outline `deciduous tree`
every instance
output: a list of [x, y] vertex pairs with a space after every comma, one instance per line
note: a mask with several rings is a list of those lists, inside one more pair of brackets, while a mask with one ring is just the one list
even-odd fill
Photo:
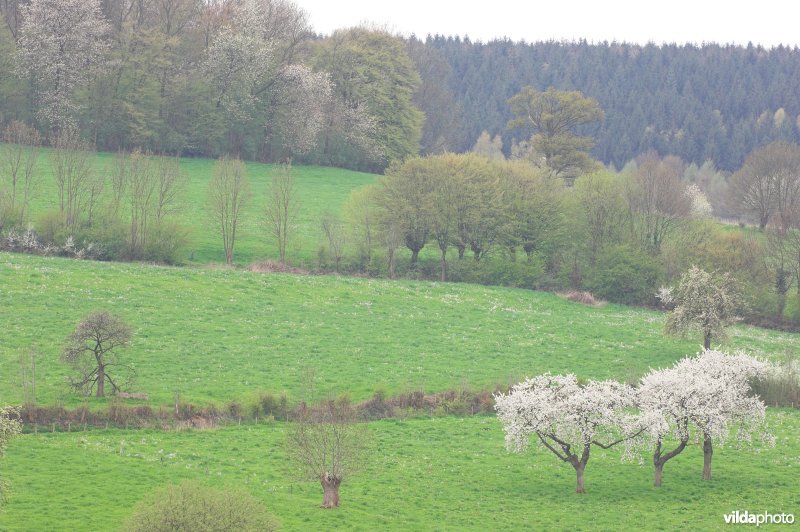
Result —
[[366, 461], [369, 447], [368, 436], [365, 426], [357, 421], [354, 410], [348, 403], [340, 401], [328, 401], [316, 409], [305, 409], [294, 423], [287, 439], [288, 453], [304, 477], [321, 483], [324, 494], [323, 502], [320, 507], [326, 509], [339, 507], [340, 503], [339, 490], [342, 482], [360, 470]]
[[299, 207], [299, 201], [290, 162], [273, 171], [270, 188], [267, 194], [265, 208], [266, 223], [271, 234], [275, 237], [279, 252], [280, 261], [285, 263], [287, 245], [289, 236], [293, 230]]
[[[5, 406], [0, 408], [0, 459], [3, 459], [8, 442], [14, 437], [20, 434], [22, 426], [19, 417], [19, 413], [17, 408]], [[0, 477], [0, 505], [4, 500], [8, 486]]]
[[229, 265], [233, 264], [234, 247], [244, 208], [250, 197], [249, 183], [245, 174], [245, 166], [240, 160], [223, 157], [216, 162], [208, 190], [208, 202], [213, 221], [217, 226], [222, 237], [226, 261]]
[[38, 116], [56, 132], [74, 124], [77, 107], [74, 97], [76, 89], [87, 82], [103, 61], [108, 47], [107, 36], [109, 27], [102, 15], [99, 0], [34, 0], [21, 8], [22, 20], [19, 32], [17, 67], [20, 76], [31, 80], [38, 96]]
[[576, 127], [604, 120], [604, 114], [597, 101], [584, 95], [578, 91], [559, 91], [551, 87], [542, 93], [529, 85], [507, 101], [515, 118], [508, 123], [511, 129], [533, 129], [533, 135], [530, 141], [533, 160], [538, 156], [542, 157], [545, 165], [554, 175], [570, 179], [593, 168], [594, 164], [587, 152], [594, 145], [591, 137], [578, 135]]
[[507, 449], [513, 452], [521, 452], [527, 449], [532, 438], [539, 444], [573, 467], [577, 476], [577, 493], [585, 493], [584, 473], [593, 446], [607, 449], [635, 437], [642, 432], [635, 417], [628, 414], [626, 410], [635, 404], [635, 394], [632, 387], [612, 381], [591, 381], [584, 385], [579, 384], [574, 374], [565, 376], [545, 374], [514, 385], [508, 393], [495, 395], [495, 408], [505, 431]]
[[661, 294], [662, 303], [674, 306], [665, 323], [665, 331], [669, 334], [685, 336], [690, 332], [700, 332], [703, 338], [703, 349], [710, 349], [713, 337], [720, 340], [725, 338], [725, 326], [737, 320], [737, 313], [742, 310], [744, 303], [736, 280], [729, 273], [710, 273], [693, 265], [681, 278], [675, 289]]
[[132, 365], [123, 363], [118, 352], [129, 345], [133, 334], [130, 326], [117, 316], [107, 311], [94, 311], [81, 320], [69, 337], [61, 356], [62, 361], [71, 366], [77, 375], [70, 382], [75, 388], [88, 394], [96, 388], [96, 397], [104, 397], [106, 380], [114, 392], [120, 391], [122, 384], [120, 380], [123, 376], [129, 379], [133, 373]]
[[11, 216], [22, 222], [26, 219], [27, 211], [37, 178], [36, 171], [36, 163], [38, 159], [41, 140], [38, 130], [19, 121], [12, 121], [6, 128], [3, 134], [4, 145], [0, 145], [0, 197], [4, 196], [7, 201], [0, 203], [0, 226], [3, 226], [2, 219]]

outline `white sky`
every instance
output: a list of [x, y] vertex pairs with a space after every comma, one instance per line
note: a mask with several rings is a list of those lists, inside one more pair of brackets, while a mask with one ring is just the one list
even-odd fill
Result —
[[552, 39], [576, 40], [582, 38], [595, 42], [616, 40], [643, 44], [651, 41], [658, 43], [670, 42], [699, 44], [707, 42], [746, 44], [750, 41], [768, 47], [783, 45], [800, 45], [800, 2], [792, 0], [545, 0], [363, 0], [293, 0], [309, 14], [311, 24], [317, 33], [328, 34], [338, 28], [354, 26], [364, 22], [375, 23], [397, 33], [408, 35], [413, 33], [422, 38], [429, 34], [469, 36], [472, 41], [486, 41], [503, 37], [530, 42]]

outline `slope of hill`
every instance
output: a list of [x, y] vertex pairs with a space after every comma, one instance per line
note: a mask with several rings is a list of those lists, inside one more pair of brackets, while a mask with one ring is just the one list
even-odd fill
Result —
[[[39, 402], [76, 404], [81, 399], [65, 388], [66, 366], [59, 362], [60, 349], [79, 320], [92, 310], [107, 309], [121, 316], [137, 331], [125, 357], [135, 364], [138, 377], [133, 391], [149, 393], [152, 405], [169, 405], [177, 392], [188, 402], [230, 401], [260, 390], [286, 393], [297, 399], [309, 371], [316, 373], [318, 395], [349, 392], [356, 401], [370, 396], [377, 388], [391, 392], [421, 390], [432, 392], [460, 386], [487, 387], [546, 371], [577, 373], [580, 377], [634, 379], [651, 367], [663, 366], [698, 349], [699, 341], [668, 339], [661, 336], [662, 315], [649, 311], [613, 305], [594, 309], [545, 293], [470, 285], [279, 274], [263, 274], [229, 270], [159, 267], [136, 264], [103, 263], [2, 253], [0, 259], [0, 323], [4, 324], [4, 340], [0, 345], [0, 395], [7, 401], [21, 401], [18, 356], [34, 347], [39, 353], [37, 364], [37, 390]], [[774, 358], [797, 349], [797, 335], [738, 326], [726, 348], [742, 347]]]
[[[289, 242], [289, 256], [294, 262], [314, 263], [321, 239], [320, 215], [327, 210], [337, 212], [352, 190], [375, 181], [378, 176], [348, 170], [310, 166], [293, 166], [292, 173], [295, 181], [296, 197], [299, 207], [294, 232]], [[188, 230], [189, 244], [180, 260], [192, 263], [225, 262], [221, 237], [211, 218], [207, 199], [208, 183], [213, 171], [215, 161], [209, 159], [181, 158], [180, 168], [187, 181], [179, 197], [177, 208], [177, 218]], [[275, 165], [247, 162], [246, 175], [250, 184], [251, 196], [244, 209], [235, 247], [235, 261], [240, 264], [278, 255], [277, 248], [265, 222], [264, 208]], [[32, 218], [35, 222], [41, 214], [58, 208], [58, 190], [55, 182], [50, 149], [44, 149], [39, 157], [36, 172], [38, 184], [34, 191], [32, 205]], [[100, 152], [93, 161], [96, 174], [108, 176], [113, 170], [113, 154]], [[104, 205], [112, 187], [107, 182], [99, 205]]]

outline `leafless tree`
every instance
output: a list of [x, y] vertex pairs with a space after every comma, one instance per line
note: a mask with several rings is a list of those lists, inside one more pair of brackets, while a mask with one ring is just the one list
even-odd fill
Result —
[[[106, 380], [111, 385], [113, 393], [119, 391], [121, 383], [118, 383], [116, 375], [118, 371], [130, 377], [133, 373], [132, 366], [122, 363], [118, 356], [118, 350], [128, 346], [132, 337], [132, 328], [121, 319], [108, 311], [94, 311], [84, 318], [69, 337], [61, 356], [62, 361], [72, 366], [77, 375], [71, 382], [74, 387], [89, 394], [96, 388], [96, 397], [104, 397]], [[115, 373], [114, 379], [110, 373], [112, 367]]]
[[130, 215], [129, 254], [133, 259], [140, 256], [146, 242], [148, 225], [156, 191], [156, 185], [151, 160], [137, 150], [130, 155], [128, 169], [128, 179]]
[[320, 222], [322, 230], [328, 243], [328, 248], [335, 265], [335, 271], [338, 273], [341, 261], [344, 255], [345, 239], [345, 232], [344, 227], [339, 217], [330, 211], [326, 211], [321, 215]]
[[292, 172], [291, 161], [287, 164], [281, 166], [277, 171], [273, 172], [271, 186], [266, 198], [265, 212], [266, 222], [270, 231], [275, 238], [278, 245], [280, 261], [285, 262], [288, 238], [294, 228], [294, 224], [299, 208], [296, 189]]
[[649, 152], [637, 158], [637, 168], [631, 177], [627, 192], [627, 198], [634, 234], [650, 252], [656, 254], [660, 252], [662, 242], [681, 222], [691, 214], [691, 199], [685, 192], [685, 187], [681, 181], [681, 172], [673, 158], [661, 160], [655, 152]]
[[79, 221], [81, 214], [91, 199], [93, 170], [92, 166], [93, 156], [93, 150], [91, 146], [80, 138], [78, 130], [74, 128], [66, 128], [59, 133], [53, 142], [54, 148], [51, 155], [51, 162], [58, 191], [60, 212], [66, 225], [71, 228], [75, 227]]
[[0, 177], [7, 179], [6, 205], [0, 205], [0, 211], [7, 209], [17, 217], [20, 221], [24, 221], [37, 176], [35, 170], [39, 154], [38, 146], [42, 143], [38, 130], [19, 121], [13, 121], [8, 125], [3, 134], [4, 145], [0, 146]]
[[238, 228], [241, 221], [242, 211], [250, 197], [250, 189], [245, 173], [245, 167], [241, 160], [222, 157], [215, 165], [212, 178], [209, 184], [208, 198], [213, 220], [219, 229], [223, 240], [223, 245], [227, 264], [233, 264], [234, 247]]
[[800, 202], [800, 147], [783, 142], [775, 142], [755, 150], [747, 157], [741, 169], [730, 178], [730, 193], [732, 202], [743, 214], [751, 214], [757, 218], [760, 230], [764, 230], [773, 217], [786, 230], [792, 213]]
[[340, 504], [339, 490], [341, 483], [362, 468], [368, 451], [368, 435], [365, 425], [357, 421], [354, 410], [349, 403], [342, 401], [327, 401], [317, 409], [305, 409], [290, 431], [287, 441], [289, 455], [302, 471], [303, 477], [321, 482], [324, 496], [321, 508], [337, 508]]

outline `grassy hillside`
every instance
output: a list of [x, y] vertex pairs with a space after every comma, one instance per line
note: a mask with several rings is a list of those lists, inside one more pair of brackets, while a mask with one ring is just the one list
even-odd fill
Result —
[[[203, 402], [240, 399], [259, 390], [287, 393], [297, 399], [310, 369], [316, 373], [316, 395], [350, 392], [354, 400], [367, 398], [378, 388], [391, 392], [416, 390], [437, 391], [458, 386], [487, 387], [543, 372], [576, 372], [580, 377], [634, 379], [651, 367], [663, 366], [698, 350], [699, 340], [665, 339], [661, 333], [663, 314], [612, 305], [597, 310], [547, 294], [522, 290], [424, 282], [403, 282], [323, 276], [313, 277], [211, 269], [166, 268], [136, 264], [103, 263], [2, 253], [0, 257], [0, 321], [4, 328], [0, 352], [0, 395], [4, 402], [21, 401], [18, 356], [33, 346], [37, 347], [37, 391], [39, 402], [75, 404], [81, 400], [64, 385], [67, 368], [57, 360], [64, 341], [80, 319], [94, 309], [107, 309], [121, 316], [138, 331], [125, 356], [135, 364], [139, 377], [132, 391], [149, 393], [152, 405], [169, 404], [177, 391], [186, 401]], [[797, 350], [798, 335], [738, 326], [725, 348], [743, 347], [774, 358]]]
[[[326, 210], [338, 211], [352, 189], [375, 181], [375, 175], [334, 168], [295, 166], [293, 170], [300, 207], [297, 223], [297, 233], [290, 243], [288, 253], [292, 261], [313, 263], [322, 237], [319, 222], [320, 214]], [[182, 173], [189, 179], [183, 195], [180, 218], [190, 231], [190, 242], [183, 260], [196, 263], [225, 262], [221, 239], [210, 220], [207, 204], [207, 186], [213, 171], [214, 160], [183, 158], [180, 165]], [[279, 254], [263, 223], [264, 200], [271, 181], [273, 165], [248, 162], [246, 166], [253, 196], [245, 210], [235, 249], [235, 262], [242, 264], [267, 257], [276, 258]], [[50, 157], [50, 150], [43, 149], [38, 161], [37, 172], [39, 183], [32, 202], [33, 221], [43, 212], [58, 208], [58, 197]], [[113, 154], [101, 153], [95, 157], [95, 171], [108, 174], [113, 166]], [[106, 193], [111, 192], [108, 184]]]
[[393, 420], [371, 423], [375, 452], [367, 470], [342, 486], [342, 508], [329, 511], [317, 509], [322, 493], [318, 483], [297, 481], [283, 450], [285, 424], [234, 427], [194, 432], [106, 431], [26, 435], [11, 443], [3, 472], [13, 484], [13, 494], [0, 518], [0, 529], [12, 531], [47, 530], [115, 530], [129, 514], [132, 506], [157, 486], [193, 477], [216, 486], [235, 485], [248, 491], [279, 517], [284, 530], [715, 530], [724, 527], [723, 515], [738, 510], [799, 513], [796, 473], [800, 451], [800, 415], [772, 409], [767, 417], [778, 439], [777, 446], [759, 451], [715, 448], [713, 481], [701, 482], [702, 450], [695, 444], [666, 465], [663, 488], [653, 489], [651, 464], [621, 463], [617, 452], [594, 452], [586, 471], [587, 495], [574, 494], [574, 470], [545, 451], [533, 450], [522, 456], [505, 453], [500, 423], [493, 417]]

